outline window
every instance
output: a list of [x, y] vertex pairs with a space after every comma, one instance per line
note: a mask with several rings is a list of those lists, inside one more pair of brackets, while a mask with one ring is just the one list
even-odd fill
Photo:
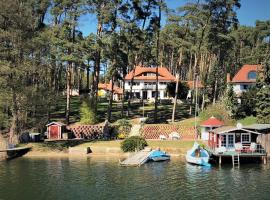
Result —
[[[152, 98], [155, 98], [155, 93], [156, 95], [155, 91], [152, 91]], [[160, 92], [158, 92], [158, 97], [160, 97]]]
[[256, 71], [250, 71], [248, 74], [248, 78], [249, 80], [252, 79], [256, 79], [257, 74]]
[[250, 143], [250, 133], [242, 133], [241, 136], [241, 142], [244, 143]]
[[[133, 82], [133, 86], [139, 86], [140, 84], [140, 82]], [[130, 81], [129, 84], [130, 85], [131, 85]]]
[[160, 82], [160, 85], [166, 85], [166, 82]]
[[248, 89], [248, 85], [243, 85], [243, 89], [247, 90]]

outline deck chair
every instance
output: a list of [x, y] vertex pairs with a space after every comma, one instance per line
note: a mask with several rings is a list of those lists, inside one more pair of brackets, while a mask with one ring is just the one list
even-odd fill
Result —
[[242, 143], [235, 143], [235, 151], [237, 152], [241, 152], [243, 149]]
[[226, 152], [226, 148], [224, 147], [220, 147], [216, 149], [216, 152], [219, 154], [224, 154], [222, 153]]
[[250, 144], [249, 152], [253, 152], [252, 153], [256, 151], [257, 147], [257, 144], [253, 142]]
[[159, 138], [161, 140], [166, 140], [168, 138], [164, 135], [160, 135]]

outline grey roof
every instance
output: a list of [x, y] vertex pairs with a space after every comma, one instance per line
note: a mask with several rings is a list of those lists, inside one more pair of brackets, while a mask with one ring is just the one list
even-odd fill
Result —
[[251, 124], [253, 125], [249, 125], [242, 127], [246, 129], [263, 130], [266, 129], [270, 129], [270, 124]]
[[232, 126], [222, 126], [224, 127], [217, 128], [212, 131], [213, 132], [218, 134], [227, 133], [235, 131], [240, 130], [251, 133], [257, 134], [261, 134], [261, 133], [254, 131], [249, 130], [244, 128], [239, 128]]

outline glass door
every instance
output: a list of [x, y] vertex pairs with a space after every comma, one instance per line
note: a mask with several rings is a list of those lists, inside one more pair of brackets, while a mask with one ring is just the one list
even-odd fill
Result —
[[234, 139], [234, 134], [228, 134], [227, 137], [227, 147], [228, 149], [233, 148], [234, 148], [235, 138]]
[[220, 135], [220, 145], [221, 147], [225, 147], [226, 149], [230, 149], [234, 148], [235, 138], [234, 134], [223, 134], [225, 135]]
[[221, 143], [220, 146], [222, 147], [226, 147], [227, 145], [227, 141], [226, 143], [227, 139], [226, 135], [220, 135], [220, 139]]

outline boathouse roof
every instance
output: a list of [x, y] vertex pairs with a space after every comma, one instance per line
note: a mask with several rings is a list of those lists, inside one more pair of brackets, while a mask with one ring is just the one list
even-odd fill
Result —
[[263, 130], [266, 129], [270, 129], [270, 124], [251, 124], [253, 125], [249, 125], [242, 127], [246, 129]]
[[250, 133], [258, 134], [262, 134], [261, 133], [254, 131], [249, 130], [244, 128], [240, 128], [233, 126], [225, 126], [217, 128], [212, 131], [213, 132], [217, 134], [222, 134], [238, 131], [242, 131]]
[[201, 126], [206, 127], [219, 127], [224, 125], [224, 122], [223, 122], [219, 120], [213, 116], [211, 117], [207, 120], [201, 123]]

